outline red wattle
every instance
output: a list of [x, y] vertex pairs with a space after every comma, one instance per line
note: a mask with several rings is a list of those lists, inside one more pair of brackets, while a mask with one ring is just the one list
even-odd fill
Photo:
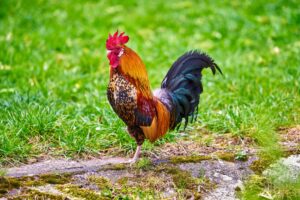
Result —
[[107, 56], [109, 60], [110, 66], [114, 68], [116, 68], [119, 64], [119, 60], [118, 55], [113, 52], [110, 52]]

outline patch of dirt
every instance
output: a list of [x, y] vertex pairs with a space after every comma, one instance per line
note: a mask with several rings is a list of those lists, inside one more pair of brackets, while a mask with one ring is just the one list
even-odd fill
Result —
[[279, 134], [280, 132], [280, 143], [288, 155], [295, 154], [299, 154], [300, 152], [300, 126], [295, 126], [297, 127], [289, 128], [281, 128]]
[[166, 159], [175, 156], [181, 156], [202, 155], [206, 155], [222, 153], [230, 153], [234, 154], [241, 153], [249, 155], [253, 155], [257, 151], [253, 147], [254, 142], [251, 138], [247, 137], [241, 138], [237, 136], [233, 136], [229, 134], [225, 134], [221, 135], [210, 133], [212, 134], [204, 134], [200, 136], [195, 137], [195, 140], [180, 140], [175, 143], [167, 143], [155, 149], [150, 153], [145, 151], [145, 155], [154, 159]]

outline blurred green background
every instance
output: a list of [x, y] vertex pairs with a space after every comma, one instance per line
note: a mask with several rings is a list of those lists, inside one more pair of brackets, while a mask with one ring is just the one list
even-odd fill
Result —
[[[105, 41], [108, 34], [117, 30], [124, 31], [131, 37], [128, 46], [136, 50], [146, 64], [152, 88], [159, 87], [160, 82], [173, 62], [187, 50], [198, 49], [208, 53], [221, 68], [225, 76], [213, 76], [209, 70], [204, 72], [204, 92], [201, 97], [198, 123], [189, 125], [188, 131], [200, 126], [217, 133], [230, 133], [241, 137], [245, 135], [253, 137], [261, 149], [262, 154], [272, 159], [276, 159], [281, 156], [276, 130], [280, 127], [299, 125], [300, 101], [300, 10], [299, 1], [145, 1], [112, 1], [0, 0], [0, 164], [22, 162], [31, 157], [47, 154], [71, 156], [85, 154], [95, 154], [99, 151], [115, 148], [117, 152], [131, 153], [136, 145], [127, 133], [124, 125], [109, 106], [106, 96], [106, 88], [109, 78], [109, 66], [106, 58]], [[175, 132], [171, 132], [163, 139], [154, 144], [146, 143], [143, 148], [147, 151], [162, 143], [175, 141], [180, 136]]]
[[[117, 147], [129, 152], [136, 146], [126, 132], [124, 124], [116, 116], [110, 107], [106, 98], [106, 88], [109, 77], [109, 66], [106, 58], [105, 41], [108, 34], [117, 30], [124, 31], [131, 37], [128, 46], [136, 50], [146, 64], [152, 88], [159, 87], [160, 82], [173, 62], [187, 50], [198, 49], [208, 53], [222, 69], [225, 76], [212, 76], [208, 70], [204, 72], [204, 92], [201, 98], [199, 120], [196, 124], [189, 125], [189, 129], [199, 125], [221, 134], [227, 132], [239, 135], [252, 135], [267, 151], [276, 147], [276, 131], [278, 127], [299, 124], [300, 90], [299, 82], [300, 72], [300, 29], [300, 7], [298, 1], [200, 1], [83, 1], [35, 0], [31, 1], [21, 0], [1, 0], [0, 5], [0, 163], [21, 161], [31, 156], [42, 154], [63, 155], [69, 156], [80, 153], [94, 153], [112, 147]], [[178, 134], [171, 133], [164, 139], [154, 145], [176, 140]], [[147, 143], [145, 148], [150, 150], [154, 146]]]

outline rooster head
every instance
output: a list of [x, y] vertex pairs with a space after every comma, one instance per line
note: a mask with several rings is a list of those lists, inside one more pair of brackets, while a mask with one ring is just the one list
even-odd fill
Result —
[[109, 60], [110, 64], [111, 67], [114, 68], [118, 67], [120, 61], [120, 57], [123, 55], [124, 51], [124, 45], [128, 42], [129, 38], [129, 37], [124, 35], [124, 32], [123, 32], [119, 34], [118, 31], [113, 34], [114, 35], [109, 34], [108, 38], [106, 41], [107, 56]]

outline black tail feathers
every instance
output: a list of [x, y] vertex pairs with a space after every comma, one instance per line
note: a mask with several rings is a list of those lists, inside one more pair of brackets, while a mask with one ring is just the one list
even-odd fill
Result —
[[200, 95], [203, 91], [203, 87], [201, 82], [202, 72], [203, 68], [211, 68], [214, 75], [218, 70], [222, 75], [222, 72], [216, 63], [207, 54], [196, 51], [190, 51], [181, 56], [172, 66], [165, 77], [162, 82], [161, 87], [162, 88], [167, 90], [172, 100], [172, 109], [174, 121], [171, 125], [170, 130], [180, 126], [181, 122], [184, 117], [185, 121], [185, 125], [184, 128], [186, 128], [188, 120], [191, 115], [191, 123], [196, 119], [197, 114]]

